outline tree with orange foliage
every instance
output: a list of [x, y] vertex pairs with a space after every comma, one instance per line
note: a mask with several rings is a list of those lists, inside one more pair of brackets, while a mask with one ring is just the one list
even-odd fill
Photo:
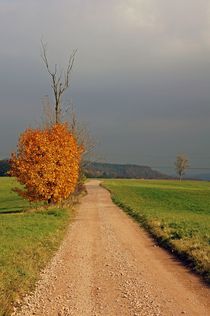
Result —
[[79, 146], [75, 138], [68, 128], [67, 124], [62, 124], [60, 123], [44, 129], [28, 129], [20, 136], [17, 153], [13, 153], [10, 160], [10, 175], [16, 177], [17, 179], [24, 187], [23, 189], [15, 189], [18, 194], [31, 201], [46, 201], [49, 203], [57, 203], [68, 198], [74, 191], [76, 187], [79, 174], [80, 161], [83, 148]]

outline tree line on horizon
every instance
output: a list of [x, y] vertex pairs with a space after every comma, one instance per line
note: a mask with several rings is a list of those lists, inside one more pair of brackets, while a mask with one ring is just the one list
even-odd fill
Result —
[[[134, 178], [139, 179], [169, 179], [173, 178], [173, 177], [161, 172], [157, 171], [152, 168], [148, 166], [129, 164], [106, 163], [90, 161], [85, 161], [81, 164], [83, 164], [83, 172], [86, 177], [91, 178], [121, 178], [130, 179]], [[9, 164], [8, 160], [2, 160], [0, 163], [0, 176], [5, 176], [9, 170]], [[183, 178], [183, 173], [182, 176]]]

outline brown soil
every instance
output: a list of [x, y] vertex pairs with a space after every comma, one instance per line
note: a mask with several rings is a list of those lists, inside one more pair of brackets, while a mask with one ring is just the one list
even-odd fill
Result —
[[90, 316], [99, 315], [108, 316], [167, 315], [195, 315], [204, 316], [210, 315], [210, 291], [200, 280], [197, 276], [193, 275], [172, 256], [164, 250], [156, 246], [153, 240], [130, 218], [116, 206], [112, 203], [109, 193], [99, 185], [99, 181], [91, 180], [87, 185], [88, 195], [84, 197], [78, 209], [75, 220], [70, 226], [64, 241], [56, 255], [43, 273], [34, 293], [25, 298], [21, 311], [15, 311], [13, 315], [41, 315], [48, 316], [61, 315]]

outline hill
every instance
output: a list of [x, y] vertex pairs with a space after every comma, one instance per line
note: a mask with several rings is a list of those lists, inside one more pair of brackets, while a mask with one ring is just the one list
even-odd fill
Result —
[[2, 160], [0, 160], [0, 176], [6, 176], [8, 171], [9, 171], [9, 161], [6, 159]]
[[94, 162], [90, 162], [85, 164], [85, 174], [87, 177], [94, 178], [122, 178], [133, 179], [131, 178], [138, 179], [142, 178], [147, 179], [165, 179], [170, 177], [155, 170], [154, 170], [148, 166], [143, 166], [131, 164], [120, 164], [104, 163]]
[[[90, 162], [86, 162], [84, 167], [85, 171], [85, 175], [90, 178], [113, 178], [142, 179], [140, 178], [149, 179], [165, 179], [170, 178], [169, 176], [161, 173], [153, 169], [148, 166], [143, 166], [131, 164], [116, 164], [108, 163]], [[9, 163], [7, 159], [3, 159], [5, 160], [0, 160], [0, 176], [6, 176], [9, 169]]]

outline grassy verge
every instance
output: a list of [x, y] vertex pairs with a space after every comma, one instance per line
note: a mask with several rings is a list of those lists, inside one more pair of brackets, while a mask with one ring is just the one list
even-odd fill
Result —
[[203, 275], [209, 284], [210, 280], [210, 185], [208, 182], [190, 181], [183, 181], [183, 182], [167, 180], [105, 180], [103, 184], [111, 193], [113, 201], [133, 217], [155, 237], [161, 245], [173, 251], [197, 272]]
[[61, 209], [55, 208], [47, 210], [38, 210], [31, 212], [24, 212], [25, 210], [36, 207], [36, 205], [31, 205], [19, 197], [11, 191], [11, 187], [15, 184], [13, 178], [0, 178], [0, 315], [10, 315], [13, 303], [20, 298], [27, 292], [32, 290], [41, 270], [46, 264], [52, 256], [58, 247], [63, 237], [71, 216], [71, 212], [67, 209]]

